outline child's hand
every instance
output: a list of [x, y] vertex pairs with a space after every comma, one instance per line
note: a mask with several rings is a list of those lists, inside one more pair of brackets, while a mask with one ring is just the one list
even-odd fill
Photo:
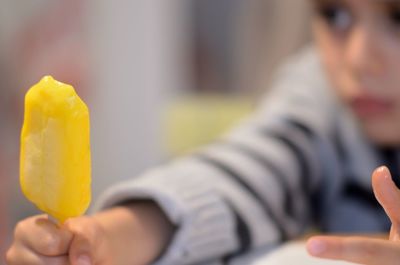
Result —
[[369, 265], [382, 265], [399, 264], [400, 260], [400, 192], [392, 181], [389, 170], [385, 167], [380, 167], [373, 172], [372, 179], [372, 184], [375, 196], [386, 212], [392, 222], [392, 226], [390, 231], [390, 235], [388, 239], [382, 239], [363, 237], [347, 237], [325, 236], [318, 236], [310, 238], [306, 245], [309, 253], [314, 256], [323, 258], [343, 260], [351, 262]]
[[7, 261], [9, 265], [18, 264], [50, 264], [59, 265], [66, 264], [78, 265], [101, 264], [112, 264], [105, 234], [101, 227], [95, 219], [90, 217], [80, 217], [72, 219], [63, 224], [61, 228], [56, 226], [53, 222], [49, 221], [45, 215], [39, 215], [22, 221], [16, 226], [15, 233], [14, 243], [7, 253]]
[[66, 223], [59, 227], [47, 219], [44, 215], [32, 217], [21, 221], [15, 229], [14, 241], [7, 253], [6, 257], [8, 265], [112, 265], [117, 264], [122, 265], [148, 264], [156, 258], [166, 246], [173, 232], [173, 228], [161, 211], [153, 202], [140, 202], [129, 205], [116, 207], [97, 214], [92, 217], [81, 217], [69, 219]]

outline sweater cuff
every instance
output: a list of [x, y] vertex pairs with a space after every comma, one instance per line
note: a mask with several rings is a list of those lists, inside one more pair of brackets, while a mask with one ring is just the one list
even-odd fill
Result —
[[216, 259], [234, 251], [239, 246], [236, 234], [236, 221], [232, 213], [222, 199], [213, 189], [213, 184], [203, 178], [206, 173], [203, 167], [194, 161], [187, 159], [182, 163], [177, 162], [166, 168], [155, 169], [136, 179], [122, 183], [111, 188], [103, 194], [93, 208], [96, 211], [108, 208], [130, 200], [141, 199], [151, 199], [157, 203], [172, 223], [177, 226], [177, 230], [170, 244], [164, 254], [154, 263], [160, 265], [175, 264], [190, 264], [201, 261]]

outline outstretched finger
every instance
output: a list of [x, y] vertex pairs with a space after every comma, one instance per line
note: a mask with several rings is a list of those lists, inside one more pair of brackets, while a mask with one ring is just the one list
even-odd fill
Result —
[[400, 192], [393, 181], [390, 173], [386, 166], [377, 168], [372, 175], [372, 184], [374, 192], [376, 198], [384, 209], [386, 213], [390, 219], [393, 225], [397, 227], [400, 222]]
[[317, 236], [309, 239], [307, 243], [307, 251], [313, 256], [322, 258], [339, 260], [368, 265], [377, 265], [386, 264], [384, 265], [398, 264], [400, 257], [400, 246], [393, 242], [381, 239], [360, 237], [348, 237], [326, 236]]

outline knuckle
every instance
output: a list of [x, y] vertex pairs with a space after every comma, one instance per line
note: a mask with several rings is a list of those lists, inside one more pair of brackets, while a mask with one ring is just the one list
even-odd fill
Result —
[[365, 245], [365, 250], [366, 256], [371, 257], [375, 256], [377, 254], [378, 250], [378, 249], [375, 244], [369, 243], [367, 242]]
[[98, 242], [103, 240], [105, 236], [105, 231], [103, 227], [95, 220], [94, 219], [91, 223], [89, 234], [94, 242]]
[[19, 221], [16, 225], [14, 232], [14, 236], [17, 240], [18, 239], [25, 234], [27, 225], [26, 222], [28, 221], [24, 220], [23, 221]]
[[357, 247], [356, 251], [358, 258], [359, 261], [363, 263], [367, 263], [377, 258], [376, 257], [381, 253], [379, 253], [380, 249], [375, 243], [367, 241], [366, 241], [361, 244], [361, 245]]
[[33, 216], [22, 220], [18, 222], [17, 223], [14, 230], [14, 237], [18, 239], [19, 238], [25, 238], [25, 237], [29, 231], [30, 233], [34, 228], [34, 224], [38, 216]]
[[49, 255], [58, 255], [60, 250], [61, 241], [59, 237], [56, 236], [51, 234], [48, 234], [44, 236], [39, 240], [42, 242], [41, 246], [41, 250], [42, 254]]
[[5, 255], [5, 257], [7, 264], [11, 265], [15, 263], [16, 261], [16, 259], [17, 255], [15, 255], [15, 251], [14, 247], [10, 247], [12, 248], [8, 249]]
[[100, 230], [100, 226], [97, 222], [93, 222], [93, 220], [88, 227], [88, 233], [91, 237], [95, 237], [99, 234], [101, 229]]
[[101, 233], [101, 229], [97, 222], [96, 222], [90, 217], [80, 217], [79, 220], [77, 219], [75, 224], [73, 228], [75, 234], [81, 238], [82, 239], [89, 241], [91, 241], [98, 237], [98, 234]]

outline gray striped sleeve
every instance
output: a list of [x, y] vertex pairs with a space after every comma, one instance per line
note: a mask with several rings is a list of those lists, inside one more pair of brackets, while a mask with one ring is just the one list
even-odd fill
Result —
[[[285, 67], [274, 86], [274, 91], [258, 113], [222, 139], [209, 147], [204, 148], [192, 155], [151, 171], [138, 178], [116, 186], [108, 191], [97, 204], [96, 209], [107, 208], [126, 200], [145, 198], [154, 199], [178, 228], [169, 248], [156, 264], [193, 264], [217, 259], [227, 260], [236, 254], [242, 254], [251, 249], [274, 245], [302, 233], [311, 221], [310, 197], [312, 192], [318, 185], [321, 171], [316, 143], [321, 142], [319, 136], [329, 130], [325, 125], [331, 111], [322, 94], [308, 89], [313, 86], [318, 86], [318, 82], [302, 77], [304, 67], [315, 68], [314, 56], [307, 53]], [[318, 111], [322, 104], [328, 116]]]

